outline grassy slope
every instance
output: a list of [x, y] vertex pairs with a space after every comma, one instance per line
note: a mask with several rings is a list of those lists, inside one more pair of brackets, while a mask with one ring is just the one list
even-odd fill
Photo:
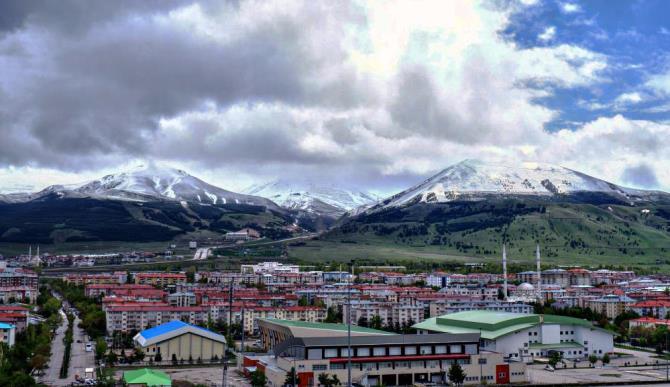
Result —
[[[363, 221], [332, 231], [318, 240], [308, 242], [303, 245], [289, 247], [289, 256], [304, 260], [345, 260], [353, 258], [402, 259], [412, 258], [471, 261], [500, 260], [500, 247], [504, 238], [508, 245], [508, 256], [511, 261], [530, 262], [534, 256], [535, 242], [539, 241], [543, 250], [543, 258], [545, 263], [598, 265], [603, 264], [638, 264], [655, 266], [659, 258], [662, 266], [670, 261], [670, 234], [667, 230], [668, 220], [654, 214], [643, 214], [640, 207], [580, 204], [550, 204], [543, 213], [534, 211], [524, 214], [512, 216], [506, 224], [489, 227], [472, 227], [462, 230], [445, 232], [440, 223], [457, 224], [468, 222], [474, 224], [496, 218], [493, 212], [462, 213], [458, 216], [445, 218], [427, 225], [426, 232], [408, 236], [403, 234], [402, 229], [418, 229], [427, 224], [417, 221], [421, 218], [412, 214], [401, 216], [394, 214], [392, 218], [376, 222]], [[386, 231], [379, 231], [383, 226]]]

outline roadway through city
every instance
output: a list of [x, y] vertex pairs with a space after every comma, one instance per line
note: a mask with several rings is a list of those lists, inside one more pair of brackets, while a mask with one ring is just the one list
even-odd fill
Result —
[[[71, 354], [67, 377], [63, 379], [60, 378], [60, 369], [62, 365], [64, 349], [65, 346], [63, 340], [67, 326], [67, 319], [64, 310], [61, 308], [60, 313], [63, 321], [56, 331], [52, 344], [52, 354], [49, 362], [49, 366], [45, 371], [45, 375], [39, 380], [44, 384], [48, 386], [68, 386], [75, 382], [77, 376], [84, 377], [93, 377], [96, 375], [85, 375], [86, 368], [95, 368], [95, 356], [93, 351], [87, 352], [85, 347], [88, 338], [84, 330], [79, 327], [81, 320], [77, 316], [73, 322], [73, 342], [71, 348]], [[68, 304], [64, 301], [64, 305]]]

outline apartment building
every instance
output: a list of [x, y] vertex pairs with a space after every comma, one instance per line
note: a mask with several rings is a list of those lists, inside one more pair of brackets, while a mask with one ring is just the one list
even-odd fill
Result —
[[187, 278], [185, 272], [173, 273], [162, 273], [144, 272], [134, 273], [135, 283], [138, 284], [146, 284], [159, 287], [164, 287], [173, 285], [182, 284], [187, 282]]

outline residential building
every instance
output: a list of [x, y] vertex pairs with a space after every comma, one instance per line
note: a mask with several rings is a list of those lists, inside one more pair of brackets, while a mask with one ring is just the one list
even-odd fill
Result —
[[16, 327], [14, 325], [5, 323], [0, 321], [0, 343], [4, 343], [11, 347], [15, 344]]
[[187, 282], [186, 274], [183, 272], [176, 273], [150, 272], [140, 272], [134, 274], [135, 282], [137, 284], [148, 284], [154, 286], [161, 287], [165, 287], [171, 285], [181, 284]]
[[586, 301], [586, 306], [594, 311], [605, 315], [609, 319], [614, 319], [619, 315], [630, 309], [635, 302], [635, 300], [627, 296], [623, 295], [610, 294], [602, 297]]

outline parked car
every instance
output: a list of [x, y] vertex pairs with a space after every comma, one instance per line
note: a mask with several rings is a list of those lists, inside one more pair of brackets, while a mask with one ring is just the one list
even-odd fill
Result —
[[544, 370], [551, 371], [549, 372], [553, 372], [555, 371], [554, 367], [550, 366], [552, 365], [547, 364], [544, 368]]
[[92, 352], [93, 350], [92, 344], [90, 343], [86, 343], [85, 348], [86, 352]]

